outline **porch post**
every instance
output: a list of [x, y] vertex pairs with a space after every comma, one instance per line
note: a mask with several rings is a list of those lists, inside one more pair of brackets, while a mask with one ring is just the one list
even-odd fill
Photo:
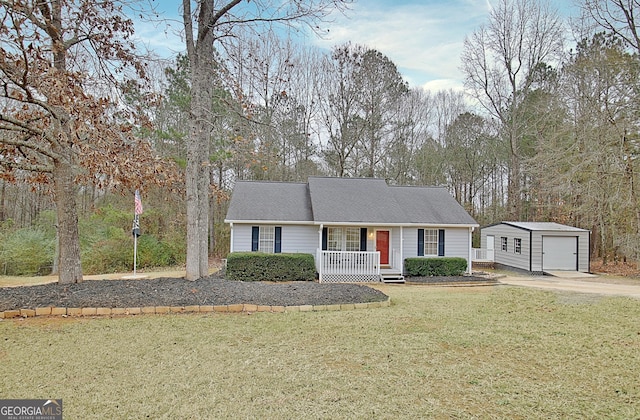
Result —
[[233, 252], [234, 246], [234, 235], [233, 222], [231, 222], [230, 225], [230, 253]]
[[402, 275], [404, 275], [404, 267], [403, 260], [404, 262], [403, 255], [403, 244], [404, 240], [403, 235], [403, 226], [401, 226], [400, 229], [400, 250], [399, 254], [400, 256], [400, 260], [399, 262], [400, 266], [399, 268]]
[[472, 243], [472, 234], [475, 228], [470, 226], [469, 231], [468, 254], [468, 261], [467, 274], [472, 274], [472, 258], [473, 254]]
[[318, 280], [321, 284], [323, 279], [323, 274], [322, 269], [323, 263], [322, 259], [323, 257], [322, 242], [323, 224], [320, 224], [319, 229], [319, 241], [316, 254], [316, 261], [318, 272]]

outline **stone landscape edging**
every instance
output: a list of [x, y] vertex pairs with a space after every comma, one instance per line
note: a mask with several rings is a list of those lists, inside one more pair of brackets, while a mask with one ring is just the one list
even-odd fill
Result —
[[244, 304], [220, 305], [159, 306], [122, 308], [88, 307], [81, 308], [65, 307], [41, 307], [33, 309], [19, 309], [0, 312], [0, 319], [28, 318], [41, 316], [84, 317], [133, 315], [148, 314], [187, 313], [251, 313], [260, 312], [283, 313], [329, 311], [338, 311], [360, 309], [370, 309], [390, 306], [390, 297], [384, 301], [346, 304], [314, 305], [303, 305], [287, 306]]

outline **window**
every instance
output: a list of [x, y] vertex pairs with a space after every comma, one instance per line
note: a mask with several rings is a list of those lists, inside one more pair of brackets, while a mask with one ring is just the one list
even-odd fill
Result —
[[258, 251], [268, 253], [274, 253], [275, 233], [275, 226], [259, 226], [259, 244]]
[[519, 254], [521, 254], [522, 241], [521, 238], [514, 238], [514, 253]]
[[438, 255], [438, 229], [424, 229], [424, 255]]
[[445, 256], [445, 229], [421, 229], [421, 228], [416, 230], [418, 235], [417, 251], [417, 256]]
[[252, 226], [251, 249], [253, 252], [276, 253], [281, 253], [281, 241], [282, 227], [276, 226]]
[[505, 252], [507, 252], [507, 237], [501, 237], [501, 250]]
[[361, 228], [348, 227], [350, 228], [327, 228], [327, 250], [336, 251], [360, 251], [361, 238], [360, 237]]
[[360, 251], [360, 228], [345, 228], [345, 251]]
[[327, 250], [334, 251], [342, 251], [342, 228], [327, 228]]

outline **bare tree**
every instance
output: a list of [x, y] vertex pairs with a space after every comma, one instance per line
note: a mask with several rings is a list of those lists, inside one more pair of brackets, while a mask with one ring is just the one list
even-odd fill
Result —
[[405, 95], [400, 107], [400, 111], [396, 122], [395, 133], [384, 159], [384, 166], [383, 173], [387, 179], [392, 180], [401, 185], [409, 185], [417, 183], [421, 179], [417, 156], [423, 145], [431, 136], [430, 131], [434, 112], [433, 96], [427, 91], [420, 89], [412, 89]]
[[354, 75], [359, 96], [357, 101], [359, 109], [360, 123], [362, 127], [360, 142], [359, 146], [363, 153], [364, 163], [360, 169], [360, 174], [371, 177], [387, 175], [378, 173], [379, 163], [384, 159], [387, 149], [393, 141], [396, 135], [397, 123], [400, 119], [400, 106], [408, 92], [408, 86], [392, 61], [381, 53], [375, 50], [369, 49], [364, 52], [361, 64]]
[[640, 22], [638, 22], [640, 10], [640, 1], [636, 0], [585, 0], [583, 7], [585, 14], [595, 21], [595, 23], [607, 31], [619, 37], [630, 47], [634, 49], [637, 54], [640, 54], [640, 30], [638, 26]]
[[320, 120], [327, 137], [327, 143], [323, 151], [323, 157], [332, 174], [341, 177], [355, 174], [355, 168], [353, 162], [353, 155], [361, 135], [360, 132], [362, 127], [359, 123], [357, 100], [359, 90], [352, 75], [361, 64], [361, 58], [364, 53], [364, 47], [347, 45], [334, 48], [330, 57], [325, 57], [320, 66], [319, 75], [319, 82], [316, 86], [316, 97], [320, 107]]
[[448, 129], [458, 117], [468, 111], [469, 106], [466, 100], [464, 92], [449, 89], [437, 91], [432, 97], [434, 111], [433, 112], [434, 115], [432, 125], [433, 136], [437, 140], [444, 143]]
[[478, 200], [481, 192], [491, 178], [494, 163], [493, 154], [495, 138], [490, 127], [489, 121], [477, 115], [468, 112], [458, 116], [447, 129], [447, 133], [444, 140], [445, 150], [446, 171], [449, 183], [457, 200], [475, 217], [481, 210]]
[[483, 108], [500, 123], [509, 149], [510, 158], [508, 188], [509, 216], [517, 220], [521, 213], [521, 187], [522, 179], [521, 162], [523, 155], [521, 144], [523, 130], [526, 125], [525, 119], [519, 112], [522, 99], [530, 88], [532, 71], [542, 63], [554, 61], [562, 51], [563, 41], [563, 26], [557, 12], [550, 7], [548, 2], [535, 0], [502, 0], [492, 11], [488, 22], [465, 39], [462, 63], [466, 85]]
[[540, 151], [540, 159], [547, 158], [544, 170], [540, 175], [548, 185], [560, 194], [564, 203], [569, 203], [571, 211], [580, 223], [591, 228], [594, 234], [594, 250], [605, 262], [620, 255], [638, 258], [640, 254], [638, 246], [638, 234], [640, 227], [640, 197], [638, 189], [638, 157], [640, 153], [640, 117], [637, 112], [638, 94], [637, 87], [640, 80], [640, 73], [635, 55], [628, 54], [620, 41], [597, 33], [592, 39], [581, 41], [563, 69], [562, 80], [563, 101], [567, 104], [568, 123], [571, 130], [563, 137], [548, 137]]
[[189, 56], [192, 86], [192, 95], [190, 112], [191, 128], [187, 148], [186, 186], [187, 192], [187, 244], [186, 279], [193, 280], [208, 275], [208, 256], [209, 178], [210, 132], [209, 127], [212, 116], [208, 105], [211, 99], [211, 89], [210, 70], [214, 64], [216, 44], [219, 50], [224, 50], [226, 41], [235, 35], [238, 28], [258, 30], [263, 30], [274, 24], [279, 24], [292, 27], [300, 23], [311, 24], [327, 17], [334, 10], [343, 8], [351, 1], [347, 0], [312, 0], [283, 3], [275, 0], [260, 0], [248, 3], [240, 0], [230, 0], [216, 3], [212, 0], [182, 0], [187, 56]]

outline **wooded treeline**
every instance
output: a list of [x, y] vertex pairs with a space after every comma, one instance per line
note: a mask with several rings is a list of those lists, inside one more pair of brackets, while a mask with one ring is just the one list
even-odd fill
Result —
[[[382, 53], [361, 44], [337, 45], [329, 52], [299, 44], [267, 25], [240, 32], [216, 44], [207, 66], [207, 94], [199, 128], [207, 142], [205, 173], [209, 187], [208, 241], [213, 252], [223, 256], [228, 248], [223, 221], [229, 194], [236, 180], [306, 181], [309, 176], [379, 177], [400, 185], [445, 185], [481, 226], [502, 220], [555, 221], [592, 230], [593, 257], [638, 259], [640, 251], [640, 206], [638, 168], [640, 121], [640, 40], [634, 17], [640, 10], [636, 1], [610, 0], [584, 0], [582, 14], [568, 22], [546, 2], [534, 0], [499, 0], [486, 23], [467, 36], [460, 65], [465, 75], [465, 91], [428, 91], [407, 85], [394, 63]], [[149, 144], [154, 152], [183, 171], [189, 166], [189, 143], [193, 137], [194, 62], [186, 53], [165, 64], [146, 68], [155, 83], [145, 85], [136, 77], [121, 85], [121, 100], [129, 109], [142, 110], [149, 124], [132, 124], [135, 136]], [[25, 171], [13, 171], [0, 182], [0, 221], [12, 220], [11, 228], [32, 226], [42, 211], [55, 207], [46, 184], [36, 183]], [[147, 208], [162, 208], [165, 221], [155, 218], [150, 231], [182, 241], [185, 225], [184, 196], [150, 184], [142, 185]], [[111, 185], [83, 183], [76, 190], [81, 218], [90, 218], [105, 203], [126, 208], [134, 199], [114, 197]], [[8, 130], [0, 131], [6, 140]]]

